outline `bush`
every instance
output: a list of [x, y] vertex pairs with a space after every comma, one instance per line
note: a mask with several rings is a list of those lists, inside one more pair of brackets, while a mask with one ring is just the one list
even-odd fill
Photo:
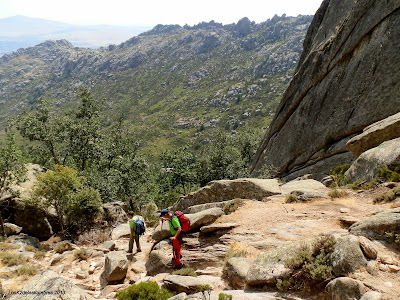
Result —
[[27, 276], [33, 276], [40, 272], [39, 271], [37, 267], [33, 266], [23, 265], [23, 266], [16, 270], [15, 273], [18, 276], [26, 275]]
[[333, 176], [336, 187], [341, 186], [343, 186], [350, 183], [349, 179], [348, 179], [344, 176], [345, 172], [349, 169], [351, 165], [349, 164], [345, 164], [336, 167], [331, 170], [331, 175]]
[[177, 270], [171, 273], [174, 275], [189, 276], [196, 277], [198, 276], [194, 269], [192, 268], [183, 268], [179, 270]]
[[102, 203], [99, 192], [93, 188], [85, 187], [79, 191], [70, 195], [69, 197], [70, 201], [70, 205], [67, 212], [67, 216], [69, 223], [78, 226], [82, 230], [90, 228], [94, 222], [100, 207]]
[[348, 187], [354, 190], [360, 189], [365, 190], [371, 189], [375, 187], [379, 183], [375, 180], [371, 181], [367, 181], [362, 179], [356, 181], [351, 184], [348, 185]]
[[41, 259], [45, 257], [46, 256], [46, 252], [44, 251], [37, 251], [36, 253], [35, 251], [34, 258], [37, 259]]
[[126, 289], [117, 293], [115, 297], [119, 300], [165, 300], [174, 296], [165, 289], [161, 289], [156, 282], [143, 282], [136, 285], [132, 285]]
[[0, 259], [2, 262], [4, 264], [8, 266], [13, 266], [22, 264], [28, 261], [28, 259], [24, 256], [20, 254], [13, 254], [5, 252], [1, 252], [0, 255]]
[[305, 245], [298, 253], [295, 257], [284, 262], [286, 267], [294, 270], [294, 274], [290, 278], [277, 281], [276, 286], [280, 291], [293, 290], [310, 290], [318, 286], [322, 287], [322, 285], [334, 277], [330, 263], [331, 255], [332, 252], [336, 243], [335, 239], [331, 236], [323, 236], [312, 248]]
[[226, 294], [224, 293], [220, 293], [218, 296], [218, 300], [232, 300], [232, 295]]
[[154, 203], [149, 203], [144, 207], [143, 212], [143, 217], [146, 221], [146, 225], [150, 227], [156, 227], [159, 223], [159, 218], [158, 218], [156, 213], [158, 209], [156, 204]]
[[334, 189], [327, 194], [332, 198], [343, 198], [347, 196], [348, 194], [348, 193], [344, 191], [340, 191], [336, 189]]
[[297, 202], [298, 196], [296, 194], [292, 194], [292, 193], [288, 195], [287, 194], [285, 201], [287, 203], [292, 203]]
[[394, 170], [388, 169], [390, 168], [386, 165], [382, 165], [382, 167], [377, 169], [377, 178], [379, 181], [390, 182], [395, 182], [400, 181], [400, 167], [396, 167]]
[[66, 251], [72, 250], [72, 247], [70, 243], [66, 241], [62, 241], [62, 242], [57, 243], [54, 248], [54, 250], [56, 253], [60, 253], [60, 254]]
[[395, 188], [391, 190], [378, 195], [374, 197], [373, 202], [374, 204], [381, 203], [386, 203], [391, 202], [400, 196], [400, 187], [395, 187]]
[[20, 248], [20, 246], [4, 242], [0, 242], [0, 251], [5, 251], [14, 250]]
[[88, 252], [86, 248], [81, 248], [83, 249], [75, 250], [73, 254], [74, 254], [74, 258], [80, 260], [86, 260], [90, 257], [89, 256]]
[[36, 252], [36, 248], [30, 245], [26, 245], [25, 248], [26, 251], [32, 252]]
[[387, 241], [388, 242], [392, 244], [396, 245], [396, 246], [400, 251], [400, 234], [394, 233], [385, 232], [385, 236]]
[[244, 201], [241, 199], [235, 199], [226, 203], [223, 208], [224, 213], [227, 215], [234, 212], [240, 207], [244, 205]]

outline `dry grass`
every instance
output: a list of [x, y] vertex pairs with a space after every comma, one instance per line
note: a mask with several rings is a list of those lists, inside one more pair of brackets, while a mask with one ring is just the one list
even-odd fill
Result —
[[4, 242], [0, 242], [0, 251], [7, 251], [14, 250], [20, 248], [20, 246]]
[[23, 276], [28, 277], [36, 275], [39, 271], [37, 267], [30, 265], [24, 265], [22, 266], [14, 272], [18, 276]]
[[328, 193], [329, 196], [334, 199], [337, 198], [343, 198], [348, 196], [348, 193], [346, 191], [335, 189], [334, 189]]

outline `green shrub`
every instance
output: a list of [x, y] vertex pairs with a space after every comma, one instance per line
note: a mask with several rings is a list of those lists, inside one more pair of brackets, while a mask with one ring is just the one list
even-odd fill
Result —
[[295, 194], [294, 194], [290, 193], [292, 194], [287, 195], [285, 201], [287, 203], [292, 203], [297, 202], [298, 198], [299, 197]]
[[2, 262], [4, 264], [8, 266], [13, 266], [22, 264], [28, 261], [28, 259], [24, 256], [20, 254], [13, 254], [5, 252], [1, 252], [0, 255], [0, 259]]
[[400, 167], [396, 167], [394, 170], [388, 169], [390, 168], [386, 165], [382, 165], [382, 167], [378, 168], [377, 173], [377, 178], [379, 181], [390, 182], [395, 182], [400, 181]]
[[92, 188], [88, 187], [84, 187], [79, 191], [70, 195], [70, 206], [66, 214], [70, 224], [78, 226], [82, 231], [91, 227], [92, 226], [102, 203], [100, 193], [96, 190]]
[[334, 186], [335, 187], [343, 186], [350, 183], [350, 180], [348, 179], [344, 176], [345, 172], [349, 169], [351, 165], [349, 164], [345, 164], [336, 167], [332, 169], [330, 173], [333, 178], [335, 183]]
[[380, 194], [374, 197], [373, 202], [374, 204], [381, 203], [386, 203], [391, 202], [400, 196], [400, 187], [395, 187], [395, 188], [391, 190]]
[[149, 227], [156, 227], [159, 223], [159, 218], [158, 218], [156, 213], [158, 209], [156, 204], [154, 203], [149, 203], [144, 207], [143, 212], [143, 216], [146, 221], [146, 225]]
[[332, 252], [336, 243], [335, 239], [331, 236], [322, 236], [319, 240], [312, 248], [306, 245], [303, 246], [296, 256], [284, 262], [286, 267], [292, 269], [294, 273], [289, 279], [281, 280], [277, 281], [276, 286], [280, 291], [295, 290], [308, 290], [308, 291], [317, 286], [321, 286], [334, 277], [330, 263], [331, 255]]
[[396, 246], [400, 251], [400, 234], [394, 233], [385, 232], [386, 241], [392, 244], [396, 245]]
[[227, 294], [223, 293], [219, 293], [218, 298], [218, 300], [232, 300], [232, 295]]
[[213, 288], [208, 284], [203, 284], [198, 287], [199, 292], [202, 292], [203, 296], [203, 299], [208, 299], [206, 298], [210, 299], [210, 295]]
[[57, 243], [54, 248], [54, 250], [56, 253], [60, 253], [60, 254], [66, 251], [72, 250], [72, 248], [70, 243], [66, 241], [62, 241], [62, 242]]
[[378, 183], [376, 180], [368, 181], [361, 179], [354, 182], [353, 183], [348, 185], [348, 187], [354, 190], [360, 189], [362, 190], [366, 190], [374, 188]]
[[132, 285], [126, 289], [117, 293], [115, 297], [119, 300], [165, 300], [174, 296], [165, 289], [161, 289], [156, 282], [143, 282], [136, 285]]
[[86, 248], [81, 248], [83, 249], [76, 250], [73, 252], [74, 256], [75, 259], [82, 260], [86, 260], [90, 257], [89, 256], [88, 252]]
[[175, 271], [171, 273], [174, 275], [189, 276], [197, 277], [198, 276], [194, 269], [192, 268], [183, 268]]
[[33, 276], [40, 272], [39, 271], [37, 267], [30, 265], [31, 266], [25, 265], [23, 265], [23, 266], [16, 270], [15, 273], [18, 276], [26, 275], [27, 276]]
[[241, 199], [235, 199], [226, 203], [223, 208], [224, 213], [227, 215], [234, 212], [240, 207], [244, 205], [244, 201]]
[[336, 189], [334, 189], [327, 194], [332, 198], [343, 198], [347, 196], [348, 194], [348, 193], [344, 191], [340, 191]]

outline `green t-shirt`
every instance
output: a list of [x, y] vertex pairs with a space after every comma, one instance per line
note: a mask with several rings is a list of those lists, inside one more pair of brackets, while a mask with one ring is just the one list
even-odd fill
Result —
[[130, 221], [129, 219], [129, 224], [130, 228], [134, 229], [133, 230], [133, 235], [135, 235], [136, 229], [136, 223], [139, 219], [138, 216], [134, 216]]
[[168, 224], [169, 222], [169, 226], [171, 234], [174, 235], [176, 234], [178, 226], [179, 227], [181, 227], [181, 225], [178, 217], [175, 216], [170, 218]]

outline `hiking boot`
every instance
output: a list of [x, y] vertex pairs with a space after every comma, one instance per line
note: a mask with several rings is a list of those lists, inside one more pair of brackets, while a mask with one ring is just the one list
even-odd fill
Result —
[[173, 269], [174, 269], [178, 270], [183, 268], [184, 267], [183, 263], [178, 264], [180, 265], [174, 265]]
[[141, 252], [142, 251], [139, 247], [137, 250], [137, 252]]

